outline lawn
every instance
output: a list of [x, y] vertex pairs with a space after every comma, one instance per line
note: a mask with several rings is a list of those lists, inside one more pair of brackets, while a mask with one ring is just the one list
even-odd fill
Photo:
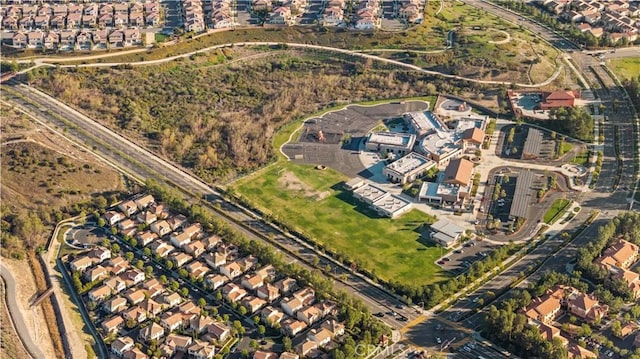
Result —
[[570, 162], [577, 165], [580, 165], [586, 167], [588, 166], [589, 156], [590, 156], [589, 151], [590, 150], [586, 149], [580, 153]]
[[612, 70], [619, 78], [621, 81], [625, 78], [630, 78], [633, 76], [638, 76], [639, 71], [640, 67], [640, 57], [634, 57], [630, 58], [626, 58], [609, 60], [609, 66]]
[[548, 224], [552, 224], [566, 211], [568, 206], [570, 202], [568, 199], [557, 199], [553, 204], [547, 211], [544, 216], [544, 222]]
[[349, 180], [345, 176], [331, 169], [320, 171], [311, 166], [294, 164], [290, 162], [281, 162], [246, 178], [234, 185], [233, 190], [247, 199], [257, 208], [273, 215], [276, 219], [288, 223], [313, 240], [355, 262], [362, 268], [385, 280], [391, 280], [407, 284], [428, 284], [446, 279], [447, 275], [434, 262], [442, 254], [440, 249], [420, 238], [419, 229], [426, 223], [432, 223], [434, 219], [421, 211], [414, 210], [396, 219], [381, 218], [371, 210], [354, 199], [350, 193], [342, 190], [342, 182]]

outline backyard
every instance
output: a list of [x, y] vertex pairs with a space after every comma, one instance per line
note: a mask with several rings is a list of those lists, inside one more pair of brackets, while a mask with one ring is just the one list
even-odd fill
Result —
[[391, 280], [405, 284], [421, 285], [433, 283], [446, 279], [447, 275], [434, 262], [443, 254], [441, 249], [421, 238], [419, 232], [424, 223], [433, 223], [434, 218], [416, 210], [410, 212], [397, 219], [381, 218], [376, 213], [354, 199], [350, 193], [342, 190], [342, 183], [349, 179], [332, 169], [318, 170], [311, 166], [299, 165], [288, 162], [280, 162], [246, 178], [234, 185], [233, 190], [261, 210], [272, 215], [276, 219], [292, 226], [297, 230], [333, 252], [340, 254], [384, 280]]

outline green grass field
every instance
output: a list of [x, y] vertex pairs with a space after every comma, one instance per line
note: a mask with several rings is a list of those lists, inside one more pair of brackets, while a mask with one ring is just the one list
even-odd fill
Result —
[[589, 151], [590, 150], [586, 149], [585, 150], [579, 153], [571, 162], [571, 163], [583, 166], [588, 166], [589, 156]]
[[631, 58], [625, 58], [619, 59], [609, 60], [609, 66], [612, 70], [619, 78], [621, 81], [625, 78], [630, 78], [633, 76], [638, 76], [639, 71], [640, 67], [640, 57], [633, 57]]
[[424, 224], [433, 222], [434, 218], [415, 209], [396, 219], [381, 218], [374, 212], [354, 199], [350, 193], [341, 189], [342, 183], [349, 178], [331, 169], [320, 171], [311, 166], [299, 165], [288, 162], [280, 162], [246, 178], [234, 185], [233, 190], [247, 199], [257, 208], [272, 215], [277, 219], [294, 226], [297, 230], [333, 251], [343, 255], [384, 280], [391, 280], [408, 284], [430, 284], [444, 279], [448, 276], [434, 262], [444, 251], [420, 238], [419, 231]]
[[561, 215], [563, 213], [567, 210], [567, 207], [570, 202], [568, 199], [557, 199], [553, 204], [547, 211], [544, 216], [544, 223], [551, 224], [557, 220]]

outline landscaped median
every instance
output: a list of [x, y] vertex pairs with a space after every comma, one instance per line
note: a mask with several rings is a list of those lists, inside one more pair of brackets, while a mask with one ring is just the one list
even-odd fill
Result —
[[544, 222], [551, 225], [551, 224], [555, 223], [558, 219], [562, 217], [569, 207], [571, 203], [571, 201], [567, 199], [557, 199], [547, 211], [543, 218]]

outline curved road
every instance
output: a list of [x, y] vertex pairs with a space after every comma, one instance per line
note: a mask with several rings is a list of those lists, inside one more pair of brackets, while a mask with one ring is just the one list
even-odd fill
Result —
[[15, 294], [11, 295], [8, 293], [16, 293], [16, 282], [9, 269], [0, 263], [0, 273], [6, 284], [6, 293], [8, 310], [11, 316], [14, 325], [22, 343], [33, 358], [44, 358], [44, 355], [37, 344], [33, 341], [18, 305]]

